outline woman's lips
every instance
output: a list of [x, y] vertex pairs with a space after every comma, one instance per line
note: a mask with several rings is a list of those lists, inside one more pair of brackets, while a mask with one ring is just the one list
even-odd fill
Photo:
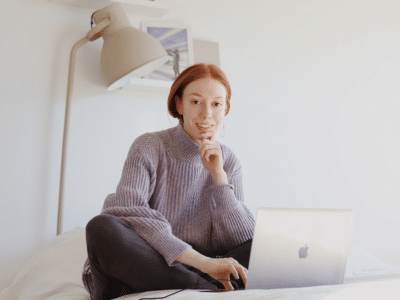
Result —
[[196, 124], [197, 128], [198, 128], [199, 132], [205, 134], [203, 133], [208, 133], [213, 131], [213, 126], [211, 125], [207, 125], [207, 126]]
[[213, 127], [213, 125], [207, 124], [196, 124], [197, 127], [203, 129], [211, 129], [209, 128]]

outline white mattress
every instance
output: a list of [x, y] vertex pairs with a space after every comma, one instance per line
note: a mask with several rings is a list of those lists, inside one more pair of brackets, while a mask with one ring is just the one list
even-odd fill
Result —
[[[18, 273], [11, 286], [0, 292], [0, 300], [37, 300], [41, 299], [58, 300], [88, 300], [89, 296], [83, 285], [81, 278], [82, 268], [87, 256], [84, 228], [77, 228], [55, 238], [52, 242], [44, 246], [26, 262]], [[345, 278], [345, 284], [341, 285], [286, 289], [260, 290], [253, 290], [226, 292], [205, 292], [190, 290], [182, 291], [166, 299], [202, 299], [206, 300], [227, 299], [233, 300], [238, 299], [322, 299], [330, 300], [335, 299], [400, 299], [400, 266], [387, 265], [382, 263], [366, 252], [362, 247], [353, 243], [350, 248]], [[169, 291], [153, 291], [121, 297], [117, 300], [138, 300], [144, 298], [163, 297], [178, 290]]]

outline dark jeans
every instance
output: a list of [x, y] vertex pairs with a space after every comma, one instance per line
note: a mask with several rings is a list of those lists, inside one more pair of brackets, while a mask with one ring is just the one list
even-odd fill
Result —
[[[211, 284], [212, 278], [194, 268], [180, 264], [173, 267], [168, 266], [163, 256], [156, 251], [121, 219], [110, 215], [100, 215], [93, 218], [86, 226], [86, 236], [88, 256], [91, 269], [91, 273], [83, 275], [83, 281], [88, 288], [92, 300], [101, 300], [117, 298], [125, 294], [141, 292], [152, 290], [179, 289], [208, 289], [215, 290], [223, 287], [219, 282]], [[232, 257], [248, 269], [251, 239], [238, 248], [228, 253], [223, 257]], [[237, 283], [240, 289], [244, 287], [241, 279], [235, 280], [231, 274], [231, 279]]]

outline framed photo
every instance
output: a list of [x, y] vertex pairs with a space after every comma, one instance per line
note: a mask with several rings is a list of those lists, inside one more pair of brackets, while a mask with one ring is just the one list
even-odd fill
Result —
[[186, 68], [194, 63], [193, 54], [193, 42], [190, 25], [165, 23], [159, 22], [141, 22], [141, 29], [155, 38], [161, 43], [170, 57], [167, 63], [158, 69], [149, 74], [147, 78], [161, 80], [172, 81]]

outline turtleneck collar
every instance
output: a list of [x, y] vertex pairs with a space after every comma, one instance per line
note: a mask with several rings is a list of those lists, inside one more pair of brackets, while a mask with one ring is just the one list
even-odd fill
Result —
[[169, 133], [165, 142], [169, 145], [170, 150], [177, 159], [185, 161], [192, 163], [201, 163], [200, 153], [198, 152], [199, 145], [191, 139], [183, 129], [183, 124], [178, 124], [178, 125], [169, 129]]

